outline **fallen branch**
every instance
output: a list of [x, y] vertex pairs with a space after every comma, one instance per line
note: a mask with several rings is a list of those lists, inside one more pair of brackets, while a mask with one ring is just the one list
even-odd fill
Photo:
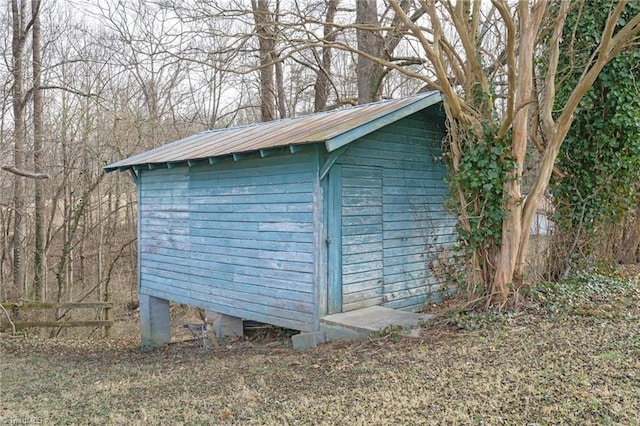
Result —
[[0, 169], [7, 171], [19, 176], [35, 179], [47, 179], [49, 178], [48, 174], [44, 173], [36, 173], [22, 170], [10, 165], [0, 165]]

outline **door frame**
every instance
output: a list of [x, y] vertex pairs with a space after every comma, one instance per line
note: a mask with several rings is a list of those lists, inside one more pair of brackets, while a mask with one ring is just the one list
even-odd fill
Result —
[[328, 271], [327, 290], [327, 314], [333, 314], [342, 312], [343, 303], [342, 280], [342, 165], [334, 164], [331, 169], [328, 175], [327, 213], [327, 267]]

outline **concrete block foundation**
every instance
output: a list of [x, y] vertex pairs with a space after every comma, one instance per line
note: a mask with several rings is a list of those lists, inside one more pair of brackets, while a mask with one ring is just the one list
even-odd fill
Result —
[[170, 314], [169, 301], [144, 294], [139, 294], [140, 308], [141, 343], [143, 347], [149, 347], [160, 346], [171, 342]]
[[324, 344], [326, 341], [324, 332], [320, 331], [314, 332], [306, 332], [295, 335], [291, 337], [293, 348], [297, 350], [304, 350], [316, 348], [320, 344]]
[[217, 337], [242, 337], [244, 334], [242, 318], [231, 316], [210, 311], [206, 311], [205, 317], [205, 321], [211, 325]]

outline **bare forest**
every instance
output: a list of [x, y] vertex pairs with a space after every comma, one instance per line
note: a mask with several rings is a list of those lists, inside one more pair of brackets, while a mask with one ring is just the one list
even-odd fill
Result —
[[[578, 105], [603, 69], [620, 53], [637, 47], [640, 13], [632, 14], [626, 2], [606, 2], [607, 12], [590, 53], [570, 64], [577, 77], [565, 97], [560, 89], [569, 76], [562, 64], [564, 41], [576, 35], [577, 23], [568, 29], [567, 16], [590, 2], [423, 1], [259, 0], [181, 1], [163, 0], [147, 1], [11, 0], [0, 9], [0, 144], [0, 301], [91, 302], [115, 301], [115, 316], [136, 305], [136, 188], [128, 173], [102, 173], [106, 164], [203, 130], [274, 120], [438, 89], [445, 94], [452, 138], [446, 143], [452, 172], [473, 183], [468, 160], [486, 147], [502, 161], [498, 182], [481, 182], [480, 187], [500, 196], [493, 201], [452, 179], [453, 208], [459, 209], [461, 235], [471, 253], [464, 261], [470, 290], [491, 302], [502, 302], [523, 283], [529, 244], [529, 228], [540, 203], [548, 197], [550, 181], [568, 174], [557, 162]], [[635, 262], [639, 244], [637, 180], [616, 227]], [[565, 234], [571, 254], [581, 247], [584, 234]], [[630, 104], [638, 110], [638, 91]], [[483, 215], [497, 223], [477, 221]], [[638, 161], [639, 150], [629, 154]], [[633, 147], [640, 146], [637, 133]], [[494, 230], [479, 234], [476, 229]]]

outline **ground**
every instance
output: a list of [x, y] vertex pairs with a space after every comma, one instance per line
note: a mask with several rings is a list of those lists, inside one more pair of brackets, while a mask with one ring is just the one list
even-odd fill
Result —
[[136, 340], [68, 340], [6, 339], [2, 345], [0, 424], [122, 424], [327, 424], [355, 425], [424, 424], [517, 424], [521, 425], [572, 424], [640, 424], [640, 286], [637, 279], [608, 281], [588, 277], [566, 285], [534, 288], [529, 295], [536, 301], [505, 312], [449, 312], [421, 330], [420, 337], [405, 337], [401, 330], [391, 330], [366, 341], [326, 344], [312, 350], [297, 353], [283, 335], [222, 342], [202, 348], [201, 342], [184, 342], [149, 351], [139, 349]]

